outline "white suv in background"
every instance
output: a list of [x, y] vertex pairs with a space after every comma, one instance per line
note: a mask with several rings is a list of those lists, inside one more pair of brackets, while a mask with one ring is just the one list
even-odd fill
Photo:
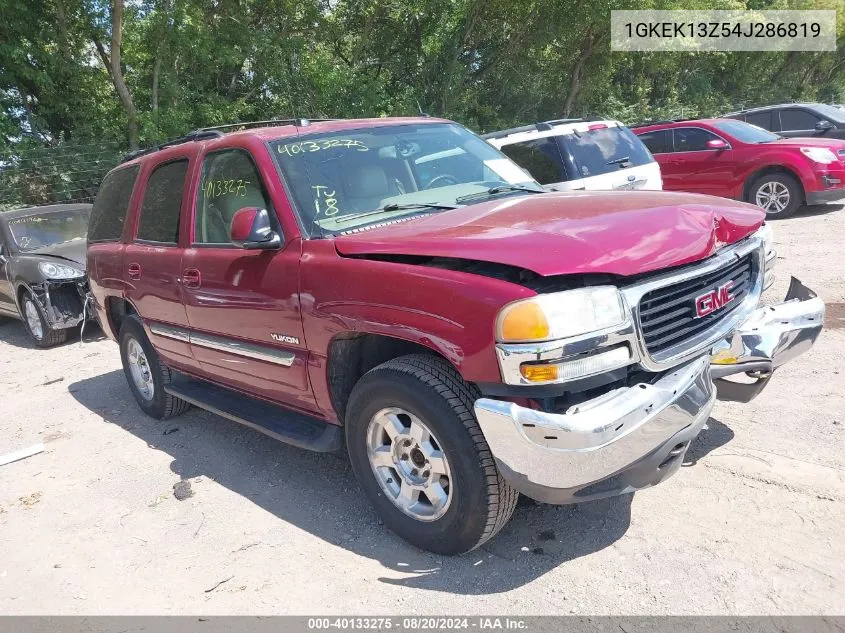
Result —
[[662, 181], [659, 166], [649, 151], [639, 138], [620, 122], [611, 120], [589, 121], [578, 119], [559, 119], [482, 135], [486, 140], [531, 174], [544, 187], [551, 190], [662, 190]]

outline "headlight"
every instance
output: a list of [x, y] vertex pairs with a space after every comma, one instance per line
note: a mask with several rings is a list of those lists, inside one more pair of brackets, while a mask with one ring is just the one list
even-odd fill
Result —
[[826, 148], [808, 147], [801, 147], [800, 151], [813, 161], [822, 164], [829, 164], [838, 162], [837, 156], [830, 150]]
[[613, 286], [598, 286], [541, 295], [512, 303], [504, 307], [497, 318], [496, 329], [496, 339], [500, 342], [537, 342], [581, 335], [623, 324], [627, 319], [622, 298], [617, 288]]
[[74, 267], [46, 262], [40, 262], [38, 265], [39, 270], [47, 279], [72, 279], [84, 276], [84, 272]]
[[761, 239], [764, 245], [764, 249], [766, 253], [773, 250], [774, 243], [773, 238], [773, 230], [770, 224], [764, 223], [757, 231], [755, 235]]

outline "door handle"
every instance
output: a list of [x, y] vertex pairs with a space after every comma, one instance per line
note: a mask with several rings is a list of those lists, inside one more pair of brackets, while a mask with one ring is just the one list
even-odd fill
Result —
[[201, 283], [201, 275], [199, 270], [194, 268], [184, 269], [182, 280], [184, 286], [190, 288], [196, 288], [200, 287]]
[[142, 272], [141, 266], [137, 263], [130, 263], [128, 267], [128, 275], [129, 279], [136, 280], [140, 280]]

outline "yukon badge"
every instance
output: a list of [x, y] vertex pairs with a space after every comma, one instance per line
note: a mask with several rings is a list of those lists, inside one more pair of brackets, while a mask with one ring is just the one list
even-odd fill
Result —
[[699, 318], [704, 317], [727, 305], [735, 298], [731, 291], [733, 284], [733, 280], [728, 282], [695, 298], [695, 318]]
[[289, 336], [283, 334], [277, 333], [269, 333], [272, 339], [277, 342], [298, 345], [300, 342], [297, 337]]

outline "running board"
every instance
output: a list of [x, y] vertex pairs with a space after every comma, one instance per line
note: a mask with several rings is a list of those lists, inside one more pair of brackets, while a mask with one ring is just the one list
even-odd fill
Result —
[[196, 406], [238, 423], [249, 427], [283, 442], [302, 448], [318, 452], [334, 452], [341, 449], [343, 441], [343, 433], [341, 427], [306, 415], [288, 410], [279, 405], [274, 405], [207, 382], [190, 378], [174, 371], [171, 384], [165, 387], [165, 391]]

